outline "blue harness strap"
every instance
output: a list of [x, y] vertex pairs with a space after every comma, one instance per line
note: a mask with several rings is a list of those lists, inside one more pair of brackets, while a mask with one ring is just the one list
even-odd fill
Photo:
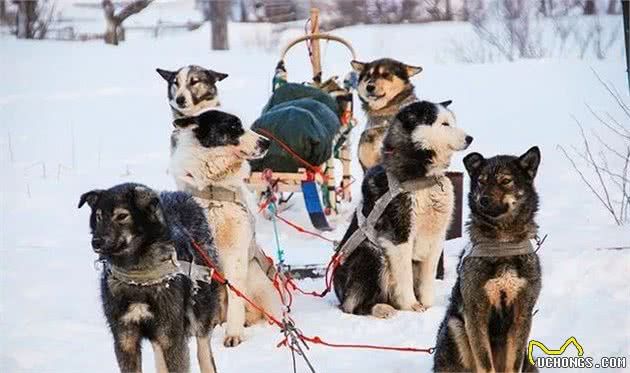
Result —
[[331, 231], [333, 230], [328, 223], [318, 193], [316, 181], [302, 181], [301, 184], [302, 194], [304, 198], [306, 208], [313, 226], [319, 230], [326, 231]]

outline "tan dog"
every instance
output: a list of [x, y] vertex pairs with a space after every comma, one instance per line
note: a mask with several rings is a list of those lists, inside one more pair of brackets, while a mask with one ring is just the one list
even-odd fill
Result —
[[410, 83], [410, 78], [420, 73], [423, 68], [404, 64], [396, 60], [384, 58], [367, 63], [355, 61], [351, 62], [353, 68], [359, 75], [358, 92], [368, 119], [365, 129], [361, 135], [359, 146], [359, 161], [364, 171], [379, 163], [381, 159], [380, 151], [385, 133], [391, 122], [402, 107], [417, 100], [414, 91], [414, 86]]

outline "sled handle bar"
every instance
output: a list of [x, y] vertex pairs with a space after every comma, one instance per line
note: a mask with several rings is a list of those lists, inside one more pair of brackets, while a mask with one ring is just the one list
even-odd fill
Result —
[[324, 39], [324, 40], [335, 41], [342, 44], [347, 47], [351, 54], [353, 60], [356, 60], [356, 54], [354, 49], [350, 43], [346, 40], [340, 37], [333, 35], [325, 33], [318, 33], [316, 34], [310, 34], [299, 37], [291, 41], [283, 50], [280, 57], [280, 60], [284, 60], [286, 55], [291, 48], [299, 43], [309, 40]]

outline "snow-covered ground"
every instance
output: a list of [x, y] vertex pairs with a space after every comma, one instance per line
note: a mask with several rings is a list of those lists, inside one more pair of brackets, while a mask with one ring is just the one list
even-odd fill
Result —
[[[162, 39], [132, 37], [120, 47], [108, 47], [99, 42], [81, 43], [33, 42], [0, 39], [0, 165], [2, 174], [0, 228], [0, 372], [110, 372], [116, 369], [111, 337], [105, 325], [98, 297], [98, 273], [92, 266], [95, 256], [89, 245], [88, 211], [75, 209], [81, 192], [132, 180], [160, 189], [175, 189], [167, 170], [170, 118], [164, 81], [153, 71], [157, 67], [174, 69], [185, 64], [200, 64], [231, 75], [219, 85], [224, 109], [236, 113], [251, 124], [268, 98], [279, 46], [270, 51], [251, 46], [262, 37], [254, 26], [236, 26], [231, 29], [232, 51], [208, 52], [208, 27]], [[480, 65], [458, 64], [447, 52], [449, 41], [471, 33], [460, 25], [438, 24], [377, 27], [353, 27], [336, 31], [353, 42], [361, 61], [388, 55], [425, 68], [415, 82], [420, 97], [437, 101], [452, 99], [460, 126], [476, 138], [471, 149], [489, 156], [498, 153], [520, 154], [536, 143], [542, 148], [543, 160], [537, 181], [542, 203], [538, 220], [542, 232], [550, 235], [540, 252], [545, 280], [531, 336], [553, 348], [575, 335], [589, 356], [630, 356], [630, 250], [595, 250], [630, 245], [628, 226], [616, 227], [555, 146], [580, 143], [574, 116], [591, 129], [596, 123], [584, 104], [626, 121], [590, 69], [615, 86], [629, 103], [621, 43], [608, 60], [542, 60]], [[306, 335], [317, 335], [331, 342], [428, 347], [434, 344], [437, 327], [442, 318], [455, 274], [456, 256], [465, 244], [465, 238], [447, 242], [447, 280], [438, 282], [436, 306], [422, 314], [402, 312], [390, 321], [342, 314], [332, 294], [322, 300], [296, 296], [293, 316]], [[288, 350], [274, 347], [282, 337], [272, 326], [257, 326], [246, 330], [246, 342], [234, 349], [223, 348], [221, 327], [214, 334], [213, 345], [220, 372], [282, 372], [291, 370]], [[433, 359], [428, 355], [410, 353], [340, 350], [312, 345], [309, 355], [318, 372], [380, 371], [385, 372], [429, 371]], [[330, 244], [300, 234], [280, 224], [280, 239], [289, 264], [326, 263], [332, 252]], [[323, 44], [324, 70], [341, 76], [349, 71], [349, 57], [343, 49]], [[297, 82], [310, 78], [305, 49], [296, 49], [288, 58], [289, 77]], [[257, 235], [268, 253], [274, 253], [271, 222], [258, 218]], [[330, 237], [338, 238], [343, 234], [351, 206], [345, 206]], [[301, 202], [284, 215], [308, 227]], [[145, 371], [153, 371], [152, 352], [147, 344], [144, 359]], [[301, 282], [306, 289], [323, 289], [323, 280]], [[453, 169], [462, 170], [461, 155], [454, 160]], [[354, 175], [360, 178], [359, 164], [353, 164]], [[360, 183], [353, 184], [353, 192], [358, 196]], [[357, 110], [360, 123], [364, 116]]]

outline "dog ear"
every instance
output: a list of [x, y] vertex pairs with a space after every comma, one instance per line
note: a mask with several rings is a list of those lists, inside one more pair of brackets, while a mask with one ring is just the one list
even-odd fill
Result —
[[150, 209], [156, 207], [159, 203], [159, 198], [156, 192], [146, 187], [142, 186], [136, 186], [133, 190], [133, 199], [136, 206], [141, 209]]
[[463, 160], [466, 169], [469, 175], [471, 175], [482, 167], [486, 160], [480, 153], [474, 152], [467, 155]]
[[418, 74], [423, 71], [423, 68], [419, 66], [417, 66], [405, 65], [405, 68], [408, 75], [410, 77], [414, 76]]
[[157, 68], [156, 71], [163, 79], [170, 83], [175, 77], [177, 73], [172, 71], [165, 70], [163, 69]]
[[94, 207], [100, 196], [103, 191], [104, 190], [97, 189], [84, 193], [80, 198], [80, 200], [78, 204], [78, 208], [80, 208], [87, 202], [90, 207], [91, 208], [95, 208]]
[[417, 115], [415, 111], [408, 107], [404, 108], [397, 114], [396, 119], [401, 122], [404, 129], [408, 131], [412, 131], [416, 126], [419, 120]]
[[209, 70], [209, 71], [216, 81], [221, 81], [228, 77], [229, 75], [225, 73], [218, 72], [211, 70]]
[[360, 74], [361, 73], [362, 73], [365, 68], [367, 64], [367, 63], [360, 62], [356, 60], [352, 60], [351, 63], [353, 70]]
[[451, 104], [452, 104], [453, 101], [452, 100], [448, 100], [446, 101], [440, 102], [439, 104], [444, 107], [446, 108]]
[[540, 163], [541, 159], [541, 154], [539, 148], [536, 146], [534, 146], [518, 158], [518, 162], [520, 166], [527, 172], [531, 179], [532, 179], [536, 176], [538, 167]]

